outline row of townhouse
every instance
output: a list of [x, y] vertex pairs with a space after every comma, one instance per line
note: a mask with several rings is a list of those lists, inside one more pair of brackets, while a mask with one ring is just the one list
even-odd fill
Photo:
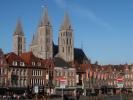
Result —
[[[26, 88], [28, 87], [33, 88], [36, 84], [45, 89], [46, 89], [46, 92], [55, 93], [56, 93], [60, 92], [62, 88], [60, 86], [60, 78], [64, 78], [66, 82], [65, 85], [65, 89], [69, 91], [73, 91], [77, 89], [89, 89], [94, 88], [99, 90], [104, 86], [105, 86], [111, 89], [115, 88], [119, 88], [117, 86], [116, 78], [117, 78], [119, 73], [123, 73], [124, 81], [124, 88], [131, 90], [133, 87], [133, 65], [127, 65], [129, 64], [121, 65], [105, 65], [103, 66], [95, 64], [91, 64], [86, 62], [80, 62], [81, 60], [78, 63], [75, 59], [75, 62], [71, 62], [69, 63], [60, 58], [56, 57], [52, 59], [46, 59], [44, 60], [35, 56], [32, 52], [27, 52], [23, 53], [19, 56], [12, 52], [7, 54], [4, 54], [0, 48], [0, 87], [17, 88]], [[81, 56], [82, 55], [77, 55], [74, 57], [80, 58]]]
[[85, 70], [82, 73], [82, 77], [80, 78], [84, 80], [85, 81], [80, 83], [86, 84], [86, 87], [91, 89], [92, 88], [100, 90], [105, 87], [108, 88], [109, 91], [115, 91], [119, 89], [117, 85], [117, 79], [119, 76], [121, 74], [124, 80], [124, 84], [123, 89], [124, 87], [127, 91], [128, 90], [132, 91], [133, 89], [133, 65], [123, 64], [125, 65], [104, 65], [104, 66], [93, 64], [87, 65], [88, 66], [90, 67], [86, 67], [86, 65], [84, 65], [80, 67], [83, 69], [81, 70]]
[[35, 57], [32, 52], [23, 53], [19, 56], [12, 52], [7, 54], [4, 54], [1, 49], [0, 52], [0, 87], [11, 88], [31, 88], [33, 89], [35, 85], [39, 85], [39, 87], [41, 87], [46, 90], [45, 91], [49, 93], [53, 93], [57, 92], [61, 90], [60, 85], [60, 80], [62, 77], [65, 78], [66, 82], [66, 86], [65, 88], [70, 91], [72, 90], [73, 91], [76, 86], [76, 72], [75, 68], [70, 65], [72, 64], [67, 63], [62, 59], [61, 58], [47, 59], [45, 60]]

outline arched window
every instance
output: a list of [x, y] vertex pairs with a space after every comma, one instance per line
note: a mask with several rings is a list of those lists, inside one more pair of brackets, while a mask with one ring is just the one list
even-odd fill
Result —
[[68, 44], [68, 37], [67, 39], [67, 46]]
[[70, 53], [70, 45], [68, 48], [68, 53]]
[[64, 47], [62, 47], [62, 52], [64, 52]]
[[71, 37], [70, 39], [70, 46], [71, 44]]

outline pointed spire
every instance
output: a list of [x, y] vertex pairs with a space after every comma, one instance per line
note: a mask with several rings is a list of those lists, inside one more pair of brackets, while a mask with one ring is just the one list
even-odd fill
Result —
[[16, 28], [14, 34], [15, 35], [24, 35], [23, 28], [22, 30], [22, 25], [20, 19], [18, 19], [16, 26]]
[[50, 25], [50, 23], [48, 15], [48, 8], [45, 6], [43, 15], [41, 19], [40, 26]]
[[35, 37], [34, 32], [33, 34], [32, 41], [34, 41]]
[[64, 20], [61, 26], [61, 30], [72, 29], [69, 17], [67, 13], [65, 13]]

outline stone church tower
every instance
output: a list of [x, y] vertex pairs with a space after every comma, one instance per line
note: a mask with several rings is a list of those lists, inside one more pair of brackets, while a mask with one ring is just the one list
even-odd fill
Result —
[[47, 7], [45, 7], [45, 10], [43, 16], [42, 15], [41, 21], [36, 34], [33, 36], [33, 38], [32, 42], [30, 46], [30, 51], [32, 51], [34, 55], [40, 58], [44, 59], [48, 59], [53, 58], [53, 47], [52, 32], [52, 28], [51, 24], [49, 20]]
[[69, 18], [68, 14], [66, 13], [64, 17], [64, 20], [61, 26], [61, 28], [59, 32], [58, 44], [59, 48], [59, 56], [66, 61], [69, 62], [74, 60], [74, 43], [73, 36], [73, 32]]
[[15, 31], [13, 35], [13, 52], [18, 55], [19, 55], [24, 52], [25, 52], [25, 38], [24, 33], [22, 27], [21, 21], [19, 20], [18, 19]]

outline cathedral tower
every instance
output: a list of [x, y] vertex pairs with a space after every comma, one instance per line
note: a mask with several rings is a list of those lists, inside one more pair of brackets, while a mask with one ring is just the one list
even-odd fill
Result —
[[47, 59], [53, 58], [53, 47], [52, 32], [52, 28], [51, 24], [49, 20], [47, 7], [45, 7], [45, 10], [43, 15], [41, 19], [41, 21], [39, 25], [37, 33], [36, 33], [34, 37], [33, 35], [33, 39], [32, 42], [30, 46], [30, 50], [32, 51], [34, 55], [40, 58]]
[[69, 18], [68, 14], [66, 13], [64, 17], [64, 20], [61, 26], [61, 28], [59, 32], [58, 44], [59, 46], [59, 56], [66, 61], [69, 62], [74, 60], [74, 43], [73, 36], [73, 32]]
[[13, 52], [17, 54], [18, 55], [19, 55], [24, 52], [25, 52], [25, 38], [24, 33], [22, 27], [21, 21], [19, 20], [18, 19], [15, 31], [13, 35]]

